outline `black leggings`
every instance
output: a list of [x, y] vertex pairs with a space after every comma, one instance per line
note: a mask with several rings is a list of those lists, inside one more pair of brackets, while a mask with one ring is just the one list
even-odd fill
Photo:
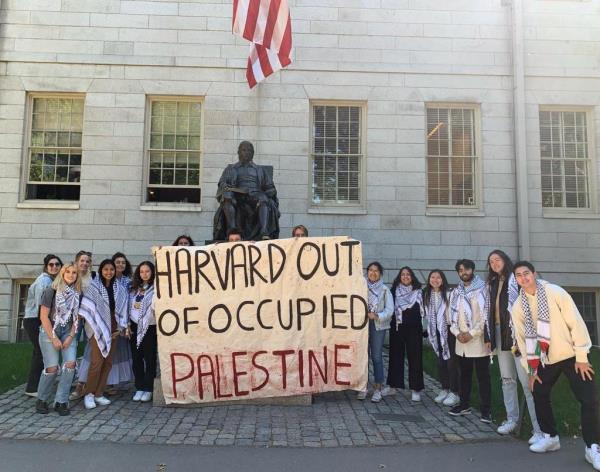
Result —
[[135, 388], [139, 391], [152, 392], [156, 375], [157, 363], [157, 338], [156, 325], [150, 325], [138, 349], [137, 346], [137, 335], [138, 325], [132, 321], [131, 324], [131, 336], [130, 340], [132, 355], [132, 365], [135, 378]]

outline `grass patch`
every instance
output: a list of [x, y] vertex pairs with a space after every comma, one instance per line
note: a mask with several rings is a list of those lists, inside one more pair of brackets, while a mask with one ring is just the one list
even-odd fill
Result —
[[[563, 436], [581, 436], [580, 405], [575, 398], [570, 389], [567, 379], [563, 375], [555, 385], [552, 392], [552, 402], [554, 414], [559, 434]], [[497, 360], [494, 357], [494, 364], [490, 366], [492, 394], [492, 418], [496, 424], [500, 424], [506, 417], [503, 400], [501, 380]], [[424, 347], [423, 359], [424, 371], [438, 380], [437, 360], [434, 351], [429, 347]], [[600, 349], [594, 348], [590, 353], [589, 358], [596, 373], [595, 380], [598, 391], [600, 391]], [[527, 439], [531, 434], [532, 429], [526, 405], [523, 401], [524, 408], [524, 418], [520, 436]], [[471, 398], [471, 402], [474, 407], [479, 408], [479, 394], [475, 375], [473, 375], [473, 384]], [[519, 387], [519, 399], [523, 398], [522, 391]]]
[[32, 349], [31, 343], [0, 343], [0, 394], [26, 382], [29, 371]]

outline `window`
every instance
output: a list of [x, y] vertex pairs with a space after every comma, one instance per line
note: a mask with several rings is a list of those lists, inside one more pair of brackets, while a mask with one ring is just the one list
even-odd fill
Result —
[[60, 96], [30, 96], [30, 108], [31, 112], [29, 141], [27, 149], [28, 161], [25, 198], [29, 200], [79, 200], [82, 151], [82, 135], [84, 99], [80, 96], [58, 95]]
[[592, 344], [597, 347], [598, 343], [598, 319], [596, 307], [596, 292], [590, 291], [568, 291], [571, 296], [583, 318], [590, 334], [590, 338], [592, 338]]
[[478, 205], [476, 195], [477, 191], [476, 182], [478, 169], [479, 147], [477, 140], [476, 108], [457, 105], [429, 105], [426, 112], [427, 121], [427, 204], [431, 207], [462, 207], [473, 208]]
[[148, 168], [147, 202], [200, 203], [201, 192], [200, 185], [201, 144], [202, 126], [202, 102], [198, 100], [167, 98], [150, 99], [150, 124], [147, 154]]
[[311, 197], [313, 205], [360, 205], [362, 201], [362, 180], [364, 161], [364, 139], [363, 135], [364, 107], [359, 105], [342, 104], [338, 105], [326, 104], [313, 104], [312, 109], [312, 152], [311, 156], [312, 172], [312, 193]]
[[588, 145], [587, 112], [580, 111], [540, 110], [539, 115], [540, 137], [541, 169], [542, 203], [543, 207], [577, 209], [583, 209], [590, 208], [590, 186], [589, 182], [590, 168], [590, 159]]
[[23, 326], [23, 322], [25, 311], [25, 307], [28, 294], [28, 290], [32, 282], [33, 281], [17, 281], [15, 284], [15, 293], [16, 297], [14, 307], [13, 309], [15, 314], [13, 328], [14, 326], [14, 334], [13, 338], [15, 342], [25, 342], [29, 340], [26, 332]]

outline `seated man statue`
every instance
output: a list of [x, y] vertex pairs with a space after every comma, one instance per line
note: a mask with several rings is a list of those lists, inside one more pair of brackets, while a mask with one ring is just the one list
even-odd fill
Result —
[[216, 197], [220, 205], [214, 217], [213, 240], [225, 240], [230, 229], [239, 228], [242, 232], [244, 240], [278, 239], [279, 235], [279, 215], [277, 193], [272, 178], [264, 167], [257, 165], [253, 162], [254, 150], [252, 143], [243, 140], [238, 147], [238, 162], [227, 166], [220, 178]]

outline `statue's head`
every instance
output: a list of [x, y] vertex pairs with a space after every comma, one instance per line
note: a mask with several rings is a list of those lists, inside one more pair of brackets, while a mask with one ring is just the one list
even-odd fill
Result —
[[254, 153], [254, 148], [252, 143], [248, 141], [242, 141], [238, 147], [238, 158], [241, 163], [246, 164], [252, 161]]

